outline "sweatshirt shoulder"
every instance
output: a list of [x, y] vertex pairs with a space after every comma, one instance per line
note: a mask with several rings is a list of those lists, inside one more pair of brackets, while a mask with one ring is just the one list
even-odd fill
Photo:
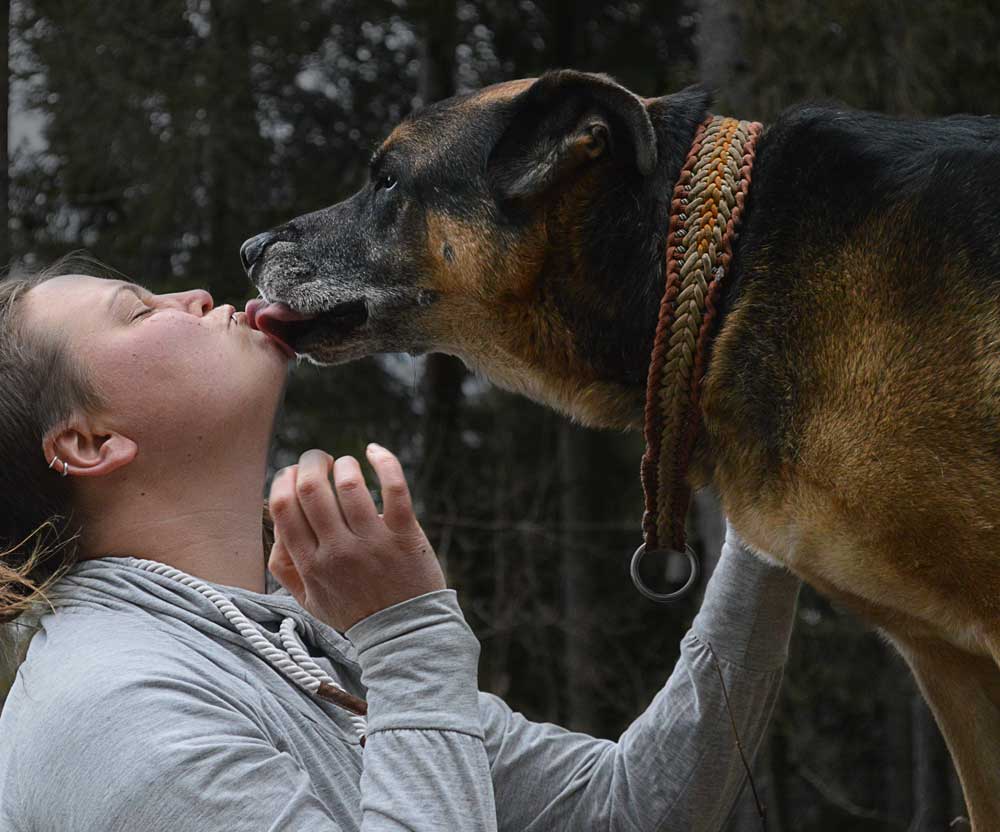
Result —
[[0, 718], [0, 732], [13, 756], [0, 753], [0, 780], [13, 761], [27, 770], [55, 770], [70, 749], [84, 750], [93, 759], [102, 759], [101, 748], [112, 756], [142, 755], [145, 750], [196, 724], [202, 732], [217, 724], [256, 734], [264, 730], [259, 697], [249, 684], [241, 685], [231, 675], [211, 670], [211, 663], [167, 634], [154, 631], [136, 635], [112, 631], [119, 621], [88, 616], [76, 632], [42, 629], [31, 642], [26, 660], [19, 669]]
[[119, 685], [128, 680], [158, 674], [170, 669], [204, 675], [205, 660], [197, 639], [167, 630], [151, 617], [117, 612], [61, 610], [43, 618], [41, 627], [31, 640], [25, 661], [19, 670], [18, 677], [39, 678], [43, 686], [52, 691], [71, 687], [84, 690], [104, 689], [109, 685]]
[[71, 733], [82, 730], [100, 731], [104, 721], [128, 719], [154, 704], [161, 714], [190, 708], [193, 702], [214, 702], [256, 715], [259, 698], [251, 684], [220, 668], [218, 650], [183, 635], [172, 633], [134, 616], [90, 611], [85, 613], [68, 612], [43, 618], [43, 627], [32, 638], [25, 661], [21, 664], [0, 720], [0, 724], [19, 733], [54, 735], [61, 730]]
[[[5, 811], [49, 829], [53, 816], [65, 819], [67, 829], [105, 829], [95, 811], [127, 818], [138, 794], [148, 798], [169, 786], [170, 778], [195, 769], [218, 749], [236, 754], [251, 748], [271, 755], [270, 735], [252, 688], [238, 689], [231, 675], [217, 670], [213, 675], [210, 662], [167, 633], [153, 629], [126, 633], [120, 616], [81, 615], [78, 628], [59, 626], [40, 630], [31, 645], [0, 718], [0, 821]], [[118, 825], [115, 829], [150, 827]], [[48, 772], [43, 779], [31, 773]]]

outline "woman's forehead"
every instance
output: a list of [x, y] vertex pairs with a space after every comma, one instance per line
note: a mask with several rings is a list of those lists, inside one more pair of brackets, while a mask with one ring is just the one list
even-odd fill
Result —
[[61, 327], [68, 318], [78, 317], [81, 311], [100, 302], [103, 297], [111, 295], [119, 282], [82, 274], [56, 276], [48, 279], [31, 288], [24, 297], [25, 312], [32, 319], [42, 322], [57, 322]]
[[52, 277], [36, 285], [31, 291], [40, 295], [50, 295], [71, 292], [75, 294], [83, 292], [91, 292], [110, 291], [121, 281], [113, 280], [82, 274], [70, 274]]

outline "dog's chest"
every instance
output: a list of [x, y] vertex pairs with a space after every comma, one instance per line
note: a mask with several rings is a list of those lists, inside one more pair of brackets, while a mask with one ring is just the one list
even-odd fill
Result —
[[947, 562], [941, 551], [925, 548], [919, 552], [906, 551], [907, 541], [903, 538], [894, 547], [892, 539], [865, 525], [863, 518], [852, 519], [839, 515], [829, 496], [800, 485], [788, 488], [781, 497], [774, 491], [768, 499], [735, 488], [722, 497], [728, 518], [748, 547], [765, 560], [785, 566], [828, 597], [891, 635], [944, 638], [961, 649], [981, 655], [990, 655], [986, 637], [966, 605], [955, 603], [953, 596], [929, 576], [931, 563]]

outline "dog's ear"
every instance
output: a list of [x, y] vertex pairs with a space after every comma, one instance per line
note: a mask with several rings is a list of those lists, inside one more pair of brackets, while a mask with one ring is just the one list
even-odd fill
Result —
[[654, 170], [657, 160], [657, 141], [651, 120], [642, 101], [634, 94], [605, 75], [566, 70], [547, 72], [511, 101], [507, 126], [492, 150], [487, 163], [487, 175], [498, 197], [511, 200], [528, 199], [540, 195], [556, 184], [578, 172], [590, 161], [606, 155], [628, 159], [640, 175], [647, 176]]

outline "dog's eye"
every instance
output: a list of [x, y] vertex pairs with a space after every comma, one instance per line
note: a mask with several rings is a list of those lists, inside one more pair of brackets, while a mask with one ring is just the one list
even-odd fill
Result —
[[382, 174], [377, 181], [377, 187], [389, 191], [396, 187], [397, 183], [397, 179], [390, 174]]

